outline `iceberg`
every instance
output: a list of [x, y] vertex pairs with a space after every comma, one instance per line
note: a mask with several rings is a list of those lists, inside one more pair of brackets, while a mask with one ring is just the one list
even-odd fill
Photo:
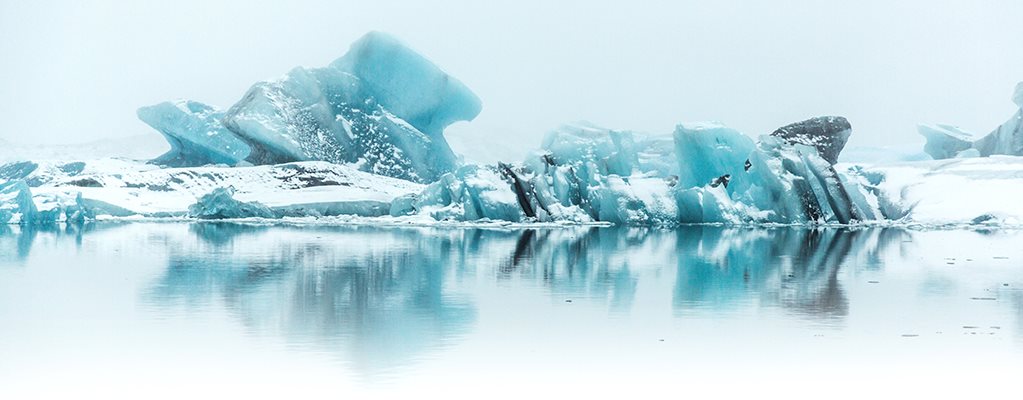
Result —
[[[486, 167], [466, 166], [428, 186], [411, 207], [403, 207], [403, 212], [424, 214], [442, 220], [469, 220], [492, 219], [545, 222], [606, 222], [629, 225], [668, 225], [684, 223], [848, 223], [884, 219], [876, 194], [856, 171], [840, 172], [812, 146], [795, 143], [780, 136], [762, 136], [757, 142], [734, 130], [717, 123], [680, 124], [670, 139], [602, 128], [586, 123], [562, 126], [546, 135], [541, 149], [519, 165], [501, 163]], [[828, 150], [839, 151], [850, 133], [843, 117], [829, 117], [811, 121], [825, 121], [823, 129], [806, 129], [795, 138], [812, 138]]]
[[971, 137], [957, 128], [946, 125], [928, 126], [921, 126], [919, 131], [927, 140], [924, 150], [936, 160], [955, 158], [962, 152], [971, 151], [962, 157], [988, 157], [994, 155], [1010, 155], [1023, 156], [1023, 82], [1019, 82], [1016, 87], [1011, 100], [1020, 108], [1008, 120], [986, 136], [971, 142]]
[[454, 122], [473, 119], [481, 110], [481, 100], [458, 80], [446, 74], [431, 62], [386, 34], [371, 32], [353, 44], [347, 54], [324, 68], [295, 68], [281, 79], [255, 84], [242, 99], [228, 110], [222, 121], [225, 126], [244, 140], [252, 150], [246, 161], [259, 165], [314, 160], [357, 165], [360, 170], [421, 183], [433, 182], [445, 173], [456, 170], [458, 160], [443, 136], [443, 129]]
[[160, 132], [171, 146], [171, 150], [152, 161], [156, 164], [174, 167], [189, 167], [211, 164], [242, 165], [251, 152], [248, 145], [232, 132], [224, 127], [220, 121], [224, 114], [205, 104], [193, 101], [180, 100], [171, 102], [166, 102], [138, 109], [137, 116], [144, 122]]
[[918, 125], [918, 132], [927, 139], [923, 150], [935, 160], [951, 158], [955, 157], [958, 153], [969, 149], [973, 146], [971, 134], [955, 126], [938, 124], [936, 125]]
[[435, 182], [441, 175], [455, 170], [459, 162], [443, 135], [444, 129], [453, 122], [474, 120], [482, 108], [480, 99], [462, 83], [393, 37], [379, 32], [371, 32], [354, 43], [345, 55], [323, 68], [295, 68], [279, 79], [255, 83], [238, 102], [224, 112], [194, 101], [167, 102], [139, 109], [138, 117], [163, 134], [172, 147], [171, 151], [152, 162], [171, 167], [192, 167], [210, 164], [243, 165], [266, 165], [305, 161], [320, 161], [354, 165], [362, 171], [421, 183]]

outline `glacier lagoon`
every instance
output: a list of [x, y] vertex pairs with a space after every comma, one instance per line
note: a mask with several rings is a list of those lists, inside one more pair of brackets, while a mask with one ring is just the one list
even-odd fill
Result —
[[[296, 67], [279, 78], [255, 83], [232, 107], [220, 108], [189, 100], [173, 100], [138, 109], [138, 117], [165, 138], [171, 150], [156, 158], [72, 155], [33, 156], [19, 147], [1, 145], [0, 183], [0, 398], [71, 397], [87, 393], [177, 398], [209, 395], [286, 398], [327, 393], [417, 396], [432, 392], [457, 397], [526, 395], [537, 385], [564, 397], [680, 393], [699, 398], [778, 391], [874, 396], [878, 387], [897, 383], [904, 395], [1002, 393], [1023, 356], [1023, 285], [1018, 244], [1023, 226], [1022, 110], [984, 139], [951, 125], [921, 126], [926, 153], [846, 156], [853, 125], [844, 116], [819, 116], [749, 136], [718, 122], [681, 122], [670, 132], [649, 133], [608, 129], [581, 120], [552, 129], [525, 159], [477, 165], [451, 150], [443, 131], [454, 122], [474, 120], [483, 103], [468, 87], [390, 35], [372, 31], [326, 67]], [[1021, 108], [1022, 83], [1012, 99]]]
[[96, 223], [55, 227], [0, 226], [0, 396], [7, 398], [113, 392], [178, 397], [222, 391], [226, 395], [291, 396], [307, 393], [415, 394], [437, 389], [450, 396], [476, 396], [496, 391], [508, 396], [544, 384], [567, 395], [664, 393], [728, 387], [735, 394], [776, 388], [803, 393], [846, 385], [845, 393], [874, 393], [887, 382], [897, 381], [910, 393], [976, 394], [1005, 389], [1023, 362], [1023, 232], [1012, 230], [909, 230], [893, 228], [780, 228], [692, 226], [667, 229], [612, 227], [502, 229], [207, 223]]

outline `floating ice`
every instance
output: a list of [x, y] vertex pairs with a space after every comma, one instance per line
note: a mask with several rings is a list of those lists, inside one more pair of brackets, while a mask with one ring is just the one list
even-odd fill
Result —
[[202, 196], [196, 203], [189, 207], [188, 212], [189, 217], [201, 219], [225, 219], [259, 217], [260, 218], [274, 218], [275, 214], [270, 208], [258, 202], [244, 202], [234, 199], [235, 190], [231, 187], [226, 188], [218, 188], [207, 194]]
[[430, 216], [438, 220], [468, 221], [485, 219], [517, 222], [525, 220], [527, 216], [522, 207], [512, 186], [495, 167], [463, 166], [453, 173], [445, 174], [441, 179], [426, 187], [414, 202], [412, 211]]
[[[665, 137], [650, 137], [600, 128], [589, 124], [566, 125], [548, 134], [541, 149], [520, 166], [501, 164], [491, 167], [466, 167], [428, 187], [408, 212], [425, 213], [437, 219], [473, 220], [482, 218], [515, 221], [600, 221], [631, 225], [667, 225], [681, 223], [848, 223], [882, 219], [876, 197], [856, 174], [840, 173], [811, 146], [789, 143], [780, 137], [762, 136], [759, 144], [738, 132], [716, 123], [682, 124], [675, 131], [670, 147]], [[849, 133], [824, 129], [842, 137], [825, 148], [840, 148]]]
[[1023, 203], [1018, 200], [1023, 197], [1023, 158], [997, 155], [990, 157], [895, 163], [864, 167], [863, 176], [871, 176], [871, 184], [878, 192], [878, 198], [884, 202], [885, 216], [890, 219], [898, 219], [902, 222], [935, 225], [957, 224], [1012, 225], [1018, 226], [1023, 224]]
[[[957, 128], [945, 125], [939, 125], [935, 127], [921, 126], [919, 132], [928, 139], [924, 150], [935, 159], [955, 158], [959, 152], [975, 149], [977, 156], [986, 157], [993, 155], [1012, 155], [1023, 156], [1023, 82], [1019, 82], [1015, 89], [1012, 99], [1015, 104], [1020, 107], [1012, 117], [989, 134], [977, 140], [970, 142], [972, 138]], [[964, 155], [964, 157], [974, 156], [973, 152]]]
[[178, 100], [171, 102], [166, 102], [138, 109], [137, 114], [140, 119], [163, 134], [172, 150], [152, 161], [157, 164], [175, 167], [199, 166], [209, 164], [226, 164], [230, 166], [241, 164], [250, 153], [249, 146], [236, 135], [224, 127], [220, 121], [224, 114], [205, 104], [193, 101]]
[[942, 159], [953, 158], [956, 154], [973, 146], [971, 134], [955, 126], [937, 124], [939, 125], [919, 125], [918, 130], [921, 135], [925, 137], [927, 141], [924, 147], [924, 151], [934, 159]]
[[480, 100], [461, 83], [395, 39], [384, 34], [373, 32], [356, 42], [346, 55], [324, 68], [296, 68], [279, 80], [257, 83], [239, 102], [229, 109], [223, 120], [224, 125], [247, 141], [253, 150], [246, 160], [256, 165], [309, 160], [356, 164], [362, 171], [424, 183], [432, 182], [457, 167], [457, 159], [442, 135], [443, 128], [456, 121], [473, 119], [481, 110]]

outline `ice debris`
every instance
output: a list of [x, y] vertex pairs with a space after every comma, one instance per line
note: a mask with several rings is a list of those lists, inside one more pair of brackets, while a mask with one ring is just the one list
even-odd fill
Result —
[[257, 218], [275, 218], [275, 214], [270, 208], [256, 201], [248, 202], [239, 201], [234, 198], [235, 191], [233, 187], [217, 188], [208, 194], [204, 195], [194, 204], [189, 207], [187, 216], [200, 219], [214, 219]]
[[23, 180], [14, 180], [0, 183], [0, 224], [42, 225], [66, 222], [83, 222], [94, 217], [92, 210], [85, 205], [80, 194], [70, 195], [34, 195], [28, 184]]
[[[459, 162], [443, 135], [444, 128], [456, 121], [471, 120], [481, 111], [481, 101], [466, 86], [391, 36], [372, 31], [353, 44], [347, 54], [323, 68], [295, 68], [280, 79], [257, 83], [235, 104], [222, 114], [193, 102], [165, 104], [139, 110], [139, 116], [166, 135], [174, 150], [156, 161], [169, 166], [192, 166], [213, 163], [237, 164], [241, 160], [257, 165], [316, 160], [355, 165], [362, 171], [423, 183], [433, 182], [443, 174], [455, 170]], [[176, 110], [193, 106], [201, 110], [180, 113]]]
[[[920, 126], [919, 131], [927, 140], [924, 149], [931, 157], [937, 160], [957, 157], [960, 152], [975, 150], [977, 156], [984, 157], [995, 155], [1010, 155], [1023, 156], [1023, 81], [1016, 85], [1012, 100], [1019, 108], [1010, 119], [987, 135], [972, 142], [972, 137], [957, 128], [946, 125], [928, 126]], [[969, 157], [974, 156], [973, 152], [963, 155]]]
[[20, 180], [16, 180], [0, 184], [0, 223], [11, 224], [34, 224], [38, 216], [38, 211], [33, 201], [31, 191], [25, 182]]

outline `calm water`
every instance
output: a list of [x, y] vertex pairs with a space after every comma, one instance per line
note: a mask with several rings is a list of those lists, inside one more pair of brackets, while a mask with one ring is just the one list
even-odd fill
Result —
[[425, 393], [433, 389], [450, 397], [527, 392], [540, 387], [569, 394], [654, 393], [755, 393], [764, 388], [784, 388], [805, 393], [871, 393], [883, 384], [906, 383], [907, 394], [929, 389], [1006, 393], [1023, 365], [1023, 233], [1008, 232], [805, 229], [740, 229], [697, 227], [675, 230], [592, 228], [508, 230], [409, 228], [264, 226], [224, 224], [94, 224], [81, 229], [25, 230], [0, 225], [0, 397], [103, 395], [189, 396], [198, 394], [263, 396]]

